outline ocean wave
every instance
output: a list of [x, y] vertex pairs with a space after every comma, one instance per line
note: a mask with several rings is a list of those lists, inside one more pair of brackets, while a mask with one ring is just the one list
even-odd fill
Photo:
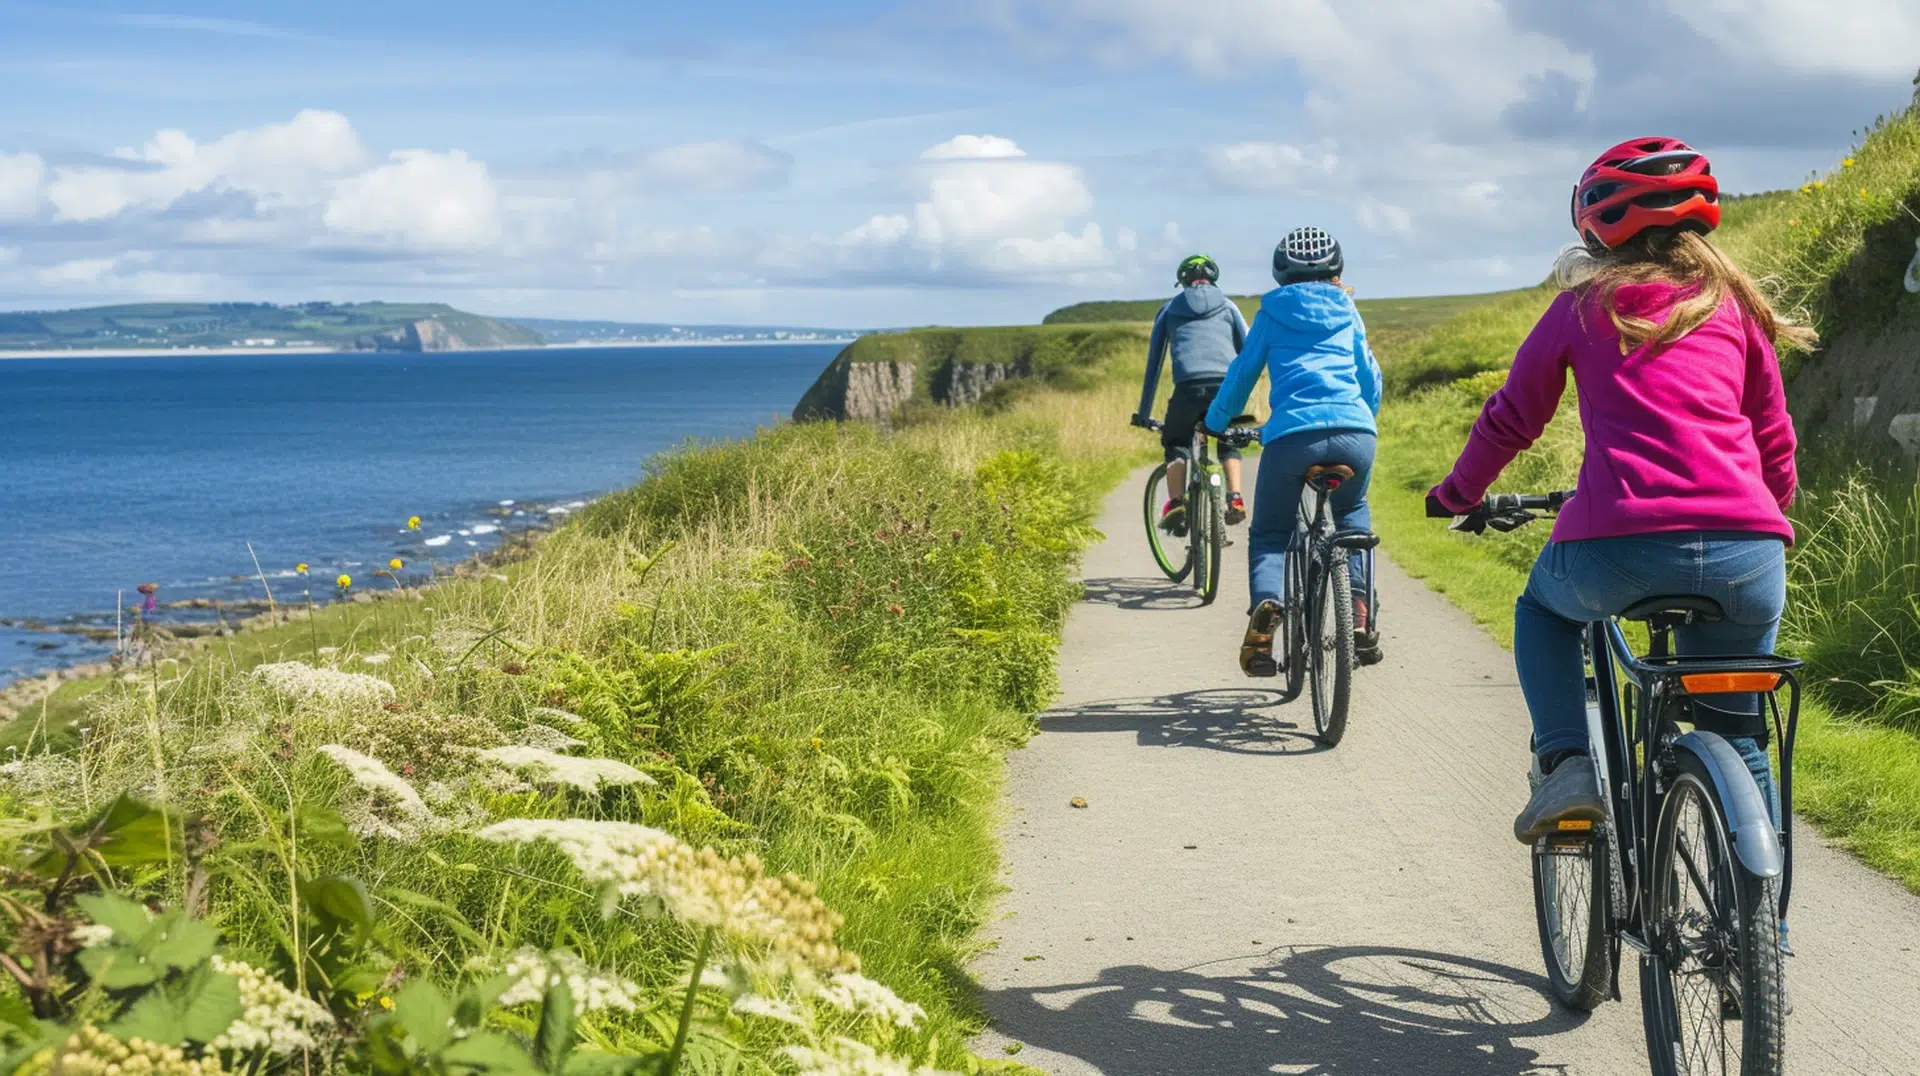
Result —
[[476, 524], [470, 528], [470, 531], [462, 531], [463, 534], [471, 533], [473, 535], [484, 535], [497, 532], [499, 529], [498, 525], [492, 524]]
[[426, 539], [423, 544], [428, 547], [440, 547], [449, 544], [452, 539], [453, 535], [442, 535]]

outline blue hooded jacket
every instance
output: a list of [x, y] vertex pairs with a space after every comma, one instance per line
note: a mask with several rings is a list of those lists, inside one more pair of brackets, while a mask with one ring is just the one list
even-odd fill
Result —
[[1154, 323], [1139, 415], [1150, 415], [1164, 358], [1171, 351], [1174, 382], [1178, 384], [1193, 380], [1223, 378], [1246, 338], [1247, 325], [1239, 310], [1215, 284], [1203, 283], [1187, 287], [1163, 306]]
[[1205, 417], [1209, 429], [1222, 430], [1242, 411], [1263, 369], [1269, 374], [1272, 413], [1262, 432], [1263, 444], [1302, 431], [1329, 429], [1376, 431], [1375, 416], [1381, 404], [1382, 382], [1379, 368], [1366, 342], [1364, 326], [1350, 295], [1341, 287], [1328, 282], [1308, 282], [1281, 287], [1266, 293], [1247, 339]]

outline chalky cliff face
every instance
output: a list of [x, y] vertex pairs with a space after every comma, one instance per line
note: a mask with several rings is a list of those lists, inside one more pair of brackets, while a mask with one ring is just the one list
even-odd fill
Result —
[[958, 330], [936, 329], [866, 336], [844, 349], [811, 386], [792, 413], [795, 420], [861, 421], [889, 428], [911, 406], [967, 407], [987, 401], [1001, 385], [1030, 381], [1055, 383], [1088, 373], [1121, 355], [1137, 363], [1146, 346], [1145, 327], [1097, 326], [1021, 327]]

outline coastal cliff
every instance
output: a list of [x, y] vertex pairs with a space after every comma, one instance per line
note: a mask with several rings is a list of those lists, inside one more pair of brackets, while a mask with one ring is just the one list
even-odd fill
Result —
[[916, 407], [960, 407], [990, 404], [1026, 383], [1055, 383], [1096, 377], [1120, 355], [1131, 355], [1146, 345], [1145, 332], [1135, 326], [1034, 326], [966, 329], [924, 329], [863, 337], [841, 351], [806, 392], [792, 414], [796, 421], [823, 420], [867, 422], [887, 428]]

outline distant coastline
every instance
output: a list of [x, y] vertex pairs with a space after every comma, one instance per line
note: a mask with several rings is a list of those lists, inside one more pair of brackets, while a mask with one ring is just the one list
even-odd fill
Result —
[[818, 345], [851, 343], [857, 335], [813, 338], [721, 339], [679, 339], [612, 341], [574, 341], [533, 345], [506, 345], [491, 347], [471, 347], [428, 352], [385, 351], [381, 352], [345, 347], [304, 346], [282, 347], [189, 347], [25, 349], [0, 350], [0, 359], [135, 358], [174, 356], [216, 357], [250, 355], [298, 355], [331, 354], [386, 355], [408, 354], [427, 356], [480, 351], [547, 351], [638, 348]]

